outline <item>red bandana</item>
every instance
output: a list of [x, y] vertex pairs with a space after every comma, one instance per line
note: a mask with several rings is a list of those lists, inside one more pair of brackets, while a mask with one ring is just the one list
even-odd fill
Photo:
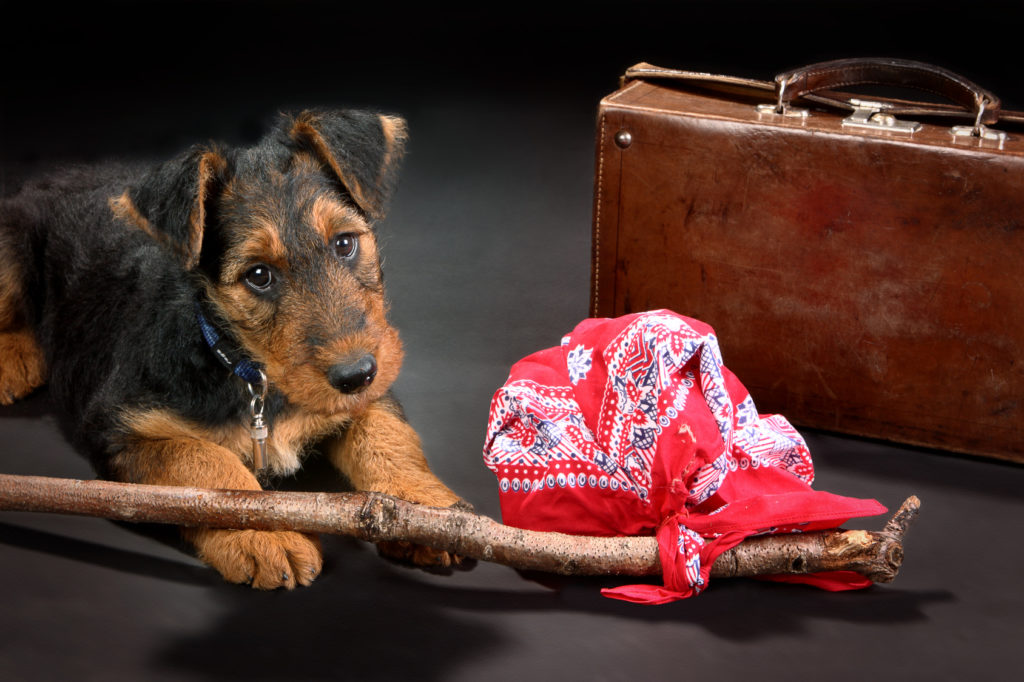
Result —
[[[484, 459], [499, 481], [503, 522], [520, 528], [602, 536], [657, 535], [665, 586], [633, 585], [603, 591], [607, 596], [643, 603], [663, 603], [695, 595], [706, 588], [714, 558], [750, 535], [809, 531], [836, 527], [850, 518], [880, 514], [887, 510], [877, 501], [849, 498], [812, 490], [814, 468], [804, 440], [781, 415], [759, 415], [749, 394], [723, 364], [714, 330], [701, 322], [663, 310], [617, 318], [585, 320], [556, 347], [533, 354], [513, 366], [507, 383], [496, 392], [491, 407]], [[830, 589], [854, 589], [871, 583], [857, 574], [845, 572], [788, 578]]]

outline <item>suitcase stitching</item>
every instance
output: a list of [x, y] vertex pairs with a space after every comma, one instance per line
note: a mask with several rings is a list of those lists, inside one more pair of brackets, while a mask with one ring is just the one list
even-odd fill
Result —
[[599, 146], [597, 191], [594, 226], [593, 281], [592, 315], [596, 316], [598, 312], [600, 265], [600, 241], [601, 219], [601, 209], [603, 197], [603, 179], [606, 119], [607, 115], [602, 113], [600, 124], [600, 142]]

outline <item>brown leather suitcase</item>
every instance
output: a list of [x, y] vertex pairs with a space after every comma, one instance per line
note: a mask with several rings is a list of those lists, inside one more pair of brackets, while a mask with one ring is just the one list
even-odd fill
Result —
[[[636, 65], [625, 74], [621, 89], [602, 100], [599, 109], [593, 235], [592, 314], [605, 317], [661, 307], [704, 320], [716, 329], [726, 363], [751, 391], [761, 411], [781, 412], [800, 425], [1024, 462], [1024, 125], [1022, 114], [1002, 111], [997, 97], [955, 74], [917, 61], [858, 59], [818, 64], [783, 74], [769, 82]], [[849, 94], [867, 82], [900, 88], [897, 98]], [[906, 88], [929, 93], [907, 98]]]

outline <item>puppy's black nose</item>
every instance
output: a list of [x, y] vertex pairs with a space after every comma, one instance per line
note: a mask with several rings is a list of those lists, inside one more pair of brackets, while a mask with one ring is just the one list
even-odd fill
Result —
[[330, 384], [343, 393], [349, 394], [359, 391], [372, 383], [377, 373], [377, 365], [373, 354], [368, 354], [353, 363], [340, 363], [333, 366], [328, 370], [327, 377]]

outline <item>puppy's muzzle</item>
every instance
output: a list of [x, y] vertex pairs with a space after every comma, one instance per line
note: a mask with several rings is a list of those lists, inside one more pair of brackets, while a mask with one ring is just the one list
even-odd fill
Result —
[[354, 393], [372, 384], [377, 374], [377, 364], [375, 358], [372, 354], [368, 354], [353, 363], [338, 363], [331, 367], [327, 373], [328, 382], [339, 391], [346, 394]]

